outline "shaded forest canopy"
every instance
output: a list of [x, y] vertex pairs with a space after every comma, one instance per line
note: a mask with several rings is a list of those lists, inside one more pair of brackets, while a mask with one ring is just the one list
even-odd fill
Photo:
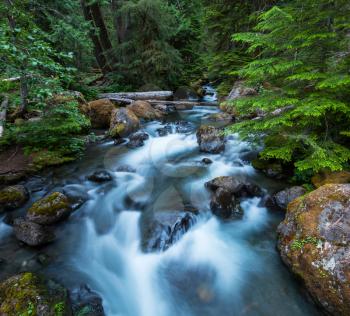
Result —
[[[259, 92], [256, 96], [228, 102], [227, 106], [236, 114], [238, 120], [227, 132], [240, 132], [243, 138], [260, 140], [264, 134], [264, 148], [260, 157], [266, 160], [278, 160], [293, 166], [296, 179], [302, 181], [323, 169], [338, 170], [347, 169], [350, 156], [349, 146], [350, 100], [350, 4], [347, 0], [321, 1], [307, 0], [264, 0], [242, 1], [220, 0], [215, 1], [195, 0], [3, 0], [0, 4], [0, 42], [1, 74], [0, 91], [9, 105], [5, 133], [1, 140], [1, 146], [20, 145], [29, 153], [43, 150], [68, 160], [82, 151], [85, 143], [80, 136], [89, 130], [89, 120], [79, 110], [76, 101], [62, 102], [53, 97], [68, 90], [81, 92], [87, 100], [96, 99], [99, 92], [174, 90], [181, 86], [191, 86], [197, 90], [203, 83], [211, 82], [222, 97], [228, 94], [236, 80], [242, 80]], [[45, 118], [39, 121], [29, 121], [25, 115], [40, 110]], [[238, 118], [249, 117], [256, 111], [264, 111], [263, 119], [245, 120]], [[269, 115], [282, 108], [279, 115]]]

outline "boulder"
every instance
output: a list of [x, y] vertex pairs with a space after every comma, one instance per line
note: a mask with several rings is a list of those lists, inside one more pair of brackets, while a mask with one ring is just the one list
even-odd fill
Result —
[[289, 204], [285, 220], [278, 227], [278, 247], [282, 258], [285, 263], [303, 282], [314, 300], [330, 314], [342, 316], [350, 315], [350, 193], [350, 184], [327, 184], [312, 192], [295, 200]]
[[211, 164], [214, 162], [210, 159], [208, 158], [203, 158], [202, 161], [202, 163], [206, 164], [209, 165], [207, 164]]
[[339, 184], [350, 183], [350, 172], [348, 171], [341, 171], [339, 172], [326, 172], [320, 173], [316, 175], [312, 178], [312, 182], [315, 187], [318, 188], [326, 184]]
[[144, 141], [148, 140], [149, 139], [149, 135], [147, 133], [143, 132], [137, 132], [129, 136], [129, 142], [127, 145], [127, 147], [132, 148], [132, 149], [144, 146]]
[[143, 251], [147, 253], [155, 251], [165, 251], [185, 234], [195, 222], [195, 216], [192, 212], [174, 211], [160, 211], [145, 219], [143, 224], [142, 239], [142, 245]]
[[198, 144], [199, 144], [200, 150], [202, 152], [217, 154], [225, 150], [225, 140], [224, 136], [221, 132], [221, 131], [211, 126], [203, 126], [198, 129], [198, 130], [196, 135]]
[[88, 103], [88, 115], [90, 118], [92, 127], [95, 128], [109, 128], [110, 124], [111, 118], [112, 113], [115, 108], [114, 104], [108, 99], [100, 99]]
[[98, 183], [102, 183], [111, 181], [113, 178], [110, 172], [109, 172], [105, 170], [100, 170], [95, 172], [89, 176], [88, 175], [88, 180]]
[[141, 119], [150, 120], [158, 120], [163, 118], [163, 116], [162, 112], [152, 107], [152, 106], [149, 102], [145, 101], [135, 101], [126, 108], [130, 109], [133, 113], [134, 112], [137, 117]]
[[45, 226], [40, 225], [36, 223], [26, 220], [22, 218], [18, 218], [14, 220], [13, 226], [15, 235], [18, 240], [23, 242], [28, 245], [34, 247], [44, 245], [54, 241], [56, 235], [52, 232], [52, 228]]
[[72, 314], [67, 290], [59, 284], [51, 280], [47, 280], [42, 277], [32, 273], [26, 272], [11, 277], [0, 284], [0, 315], [7, 316], [23, 315], [52, 316], [64, 315], [65, 316], [71, 316]]
[[210, 205], [213, 214], [225, 220], [235, 218], [241, 218], [243, 215], [243, 211], [240, 205], [241, 198], [257, 196], [261, 196], [262, 192], [260, 188], [256, 185], [249, 182], [238, 179], [235, 177], [226, 176], [228, 177], [219, 177], [204, 184], [212, 193]]
[[235, 100], [243, 97], [256, 96], [258, 93], [255, 88], [247, 87], [244, 81], [236, 81], [230, 93], [227, 98], [227, 100]]
[[105, 315], [101, 297], [90, 289], [87, 285], [82, 285], [78, 288], [76, 288], [71, 291], [70, 296], [72, 304], [74, 315], [85, 316], [103, 316]]
[[297, 198], [307, 193], [306, 189], [300, 186], [295, 186], [281, 191], [274, 195], [274, 201], [276, 205], [280, 208], [284, 210], [286, 210], [288, 206], [288, 204]]
[[179, 87], [178, 87], [174, 94], [174, 100], [198, 100], [199, 98], [197, 94], [193, 88], [186, 86], [181, 86]]
[[234, 117], [231, 114], [223, 112], [221, 113], [215, 113], [208, 116], [208, 120], [214, 122], [227, 123], [227, 124], [232, 122], [234, 121]]
[[134, 173], [136, 173], [136, 169], [131, 166], [127, 165], [122, 165], [118, 167], [117, 167], [116, 171], [119, 172]]
[[267, 177], [280, 180], [283, 179], [287, 178], [290, 174], [291, 173], [286, 166], [282, 164], [282, 162], [275, 160], [265, 160], [258, 158], [257, 158], [252, 161], [252, 166], [266, 175]]
[[111, 117], [110, 128], [110, 133], [111, 137], [116, 138], [121, 138], [129, 136], [129, 135], [137, 130], [140, 126], [140, 122], [138, 118], [134, 113], [134, 112], [129, 109], [125, 108], [118, 108], [120, 109], [113, 110]]
[[26, 216], [27, 220], [38, 224], [45, 225], [49, 225], [54, 224], [66, 218], [71, 214], [72, 210], [68, 197], [63, 194], [59, 192], [53, 192], [48, 196], [41, 199], [35, 202], [28, 210]]
[[15, 186], [10, 186], [3, 188], [5, 189], [0, 190], [0, 214], [4, 211], [11, 210], [13, 210], [22, 206], [26, 203], [29, 198], [29, 194], [26, 188], [22, 185], [13, 185]]

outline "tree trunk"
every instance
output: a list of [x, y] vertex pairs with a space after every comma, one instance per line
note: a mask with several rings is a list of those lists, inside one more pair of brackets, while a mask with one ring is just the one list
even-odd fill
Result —
[[26, 75], [22, 75], [20, 81], [20, 93], [21, 103], [20, 108], [18, 114], [20, 117], [25, 112], [28, 104], [28, 85]]
[[0, 114], [0, 139], [3, 135], [4, 131], [4, 126], [6, 121], [7, 109], [9, 104], [9, 100], [8, 96], [5, 96], [3, 102], [1, 103]]
[[114, 14], [114, 18], [113, 23], [114, 21], [114, 26], [117, 36], [117, 40], [118, 44], [120, 44], [124, 43], [127, 35], [128, 27], [128, 17], [122, 17], [117, 14], [121, 6], [121, 1], [119, 0], [112, 0], [111, 3], [112, 10]]
[[[101, 71], [105, 74], [112, 70], [110, 66], [109, 66], [108, 62], [104, 53], [104, 50], [102, 46], [99, 38], [94, 31], [95, 30], [91, 30], [89, 35], [94, 45], [94, 54], [99, 67], [100, 67]], [[91, 23], [93, 27], [96, 27], [94, 20], [94, 18], [91, 12], [91, 7], [87, 5], [85, 0], [81, 0], [81, 6], [84, 14], [85, 20]]]
[[100, 98], [117, 99], [122, 99], [141, 100], [151, 100], [149, 99], [158, 100], [168, 100], [168, 99], [173, 97], [173, 92], [171, 91], [152, 91], [148, 92], [135, 92], [115, 93], [110, 93], [100, 94], [99, 96]]

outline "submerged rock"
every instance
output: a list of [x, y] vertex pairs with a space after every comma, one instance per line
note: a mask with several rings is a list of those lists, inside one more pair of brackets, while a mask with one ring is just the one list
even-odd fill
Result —
[[262, 192], [260, 188], [256, 185], [252, 183], [233, 177], [228, 176], [226, 177], [219, 177], [212, 180], [204, 184], [213, 193], [212, 196], [210, 206], [213, 214], [223, 219], [237, 218], [241, 218], [243, 215], [243, 211], [240, 205], [240, 199], [247, 197], [261, 196]]
[[225, 150], [225, 141], [224, 136], [221, 132], [221, 131], [211, 126], [203, 126], [198, 129], [196, 136], [197, 136], [197, 141], [202, 152], [217, 154]]
[[186, 134], [194, 131], [195, 130], [195, 126], [193, 123], [184, 121], [178, 121], [171, 123], [167, 123], [164, 127], [157, 129], [159, 136], [166, 136], [166, 135], [175, 133]]
[[135, 101], [126, 108], [130, 109], [139, 118], [147, 120], [156, 120], [164, 118], [162, 112], [152, 107], [152, 106], [149, 102], [145, 101]]
[[51, 227], [43, 226], [25, 219], [23, 218], [18, 218], [14, 220], [13, 226], [15, 235], [18, 240], [21, 241], [30, 246], [39, 246], [47, 244], [55, 240], [55, 235], [53, 232]]
[[303, 282], [315, 301], [325, 309], [329, 314], [342, 316], [350, 315], [350, 197], [350, 184], [329, 184], [293, 201], [289, 204], [285, 220], [280, 225], [278, 229], [278, 247], [284, 262]]
[[163, 251], [167, 250], [167, 249], [181, 238], [189, 229], [195, 221], [195, 216], [192, 212], [174, 211], [161, 211], [155, 213], [150, 217], [145, 220], [142, 235], [143, 235], [142, 246], [144, 252]]
[[110, 172], [109, 172], [105, 170], [100, 170], [95, 172], [89, 176], [88, 175], [88, 180], [98, 183], [101, 183], [111, 181], [113, 178]]
[[103, 316], [105, 315], [101, 297], [90, 289], [87, 285], [83, 285], [78, 288], [72, 290], [70, 296], [72, 304], [74, 315], [81, 316]]
[[37, 201], [28, 209], [26, 217], [29, 221], [34, 222], [38, 224], [45, 225], [49, 225], [54, 224], [66, 218], [71, 214], [72, 210], [69, 200], [65, 195], [59, 192], [53, 192], [48, 196], [41, 199]]
[[202, 161], [204, 164], [212, 164], [213, 162], [211, 159], [207, 158], [203, 158]]
[[148, 140], [149, 139], [149, 135], [147, 133], [143, 132], [137, 132], [131, 135], [130, 134], [129, 140], [130, 140], [126, 147], [128, 147], [132, 149], [144, 146], [144, 141]]
[[118, 108], [120, 109], [113, 110], [111, 117], [110, 128], [110, 133], [111, 137], [116, 138], [120, 138], [127, 137], [132, 133], [136, 131], [140, 126], [140, 122], [138, 118], [132, 110], [125, 108]]
[[307, 193], [306, 189], [300, 186], [295, 186], [281, 191], [274, 195], [274, 201], [276, 205], [280, 208], [284, 210], [286, 210], [288, 206], [288, 204], [297, 198]]
[[69, 302], [67, 290], [59, 284], [51, 280], [46, 280], [42, 277], [32, 273], [27, 272], [11, 277], [0, 284], [0, 315], [7, 316], [23, 315], [52, 316], [72, 316], [71, 309]]
[[20, 185], [16, 185], [12, 186], [6, 187], [0, 191], [0, 213], [1, 213], [8, 210], [13, 210], [22, 206], [26, 203], [29, 198], [29, 194], [27, 190], [24, 186]]
[[88, 103], [87, 113], [91, 121], [92, 127], [95, 128], [109, 128], [110, 124], [111, 118], [112, 113], [115, 108], [114, 104], [108, 99], [100, 99]]
[[127, 165], [123, 165], [118, 167], [117, 167], [116, 171], [119, 172], [135, 173], [136, 173], [136, 169], [131, 166]]

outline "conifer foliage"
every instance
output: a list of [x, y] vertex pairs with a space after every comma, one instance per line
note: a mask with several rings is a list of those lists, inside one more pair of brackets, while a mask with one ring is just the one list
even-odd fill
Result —
[[297, 173], [307, 173], [316, 172], [322, 169], [341, 170], [348, 164], [350, 157], [349, 142], [350, 110], [350, 3], [345, 0], [330, 1], [326, 0], [295, 0], [282, 3], [261, 14], [253, 31], [234, 34], [233, 40], [248, 45], [248, 52], [255, 54], [256, 58], [240, 70], [234, 73], [245, 79], [259, 90], [259, 96], [238, 100], [232, 104], [240, 114], [251, 114], [258, 111], [263, 111], [264, 115], [258, 119], [241, 122], [230, 127], [230, 131], [240, 131], [245, 138], [260, 138], [263, 134], [265, 147], [261, 154], [262, 158], [268, 159], [272, 158], [295, 163]]

